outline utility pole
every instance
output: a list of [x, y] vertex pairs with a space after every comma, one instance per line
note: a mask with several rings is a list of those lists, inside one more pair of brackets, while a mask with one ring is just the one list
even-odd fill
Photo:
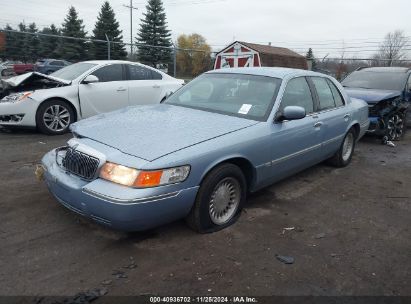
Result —
[[112, 59], [111, 58], [111, 50], [110, 41], [106, 33], [105, 36], [106, 37], [108, 50], [107, 49], [108, 60]]
[[125, 7], [130, 9], [130, 54], [132, 57], [133, 53], [133, 9], [138, 10], [138, 8], [133, 6], [133, 0], [130, 0], [130, 5], [122, 5]]
[[177, 77], [177, 66], [176, 68], [177, 62], [177, 49], [175, 44], [173, 42], [173, 73], [174, 77]]

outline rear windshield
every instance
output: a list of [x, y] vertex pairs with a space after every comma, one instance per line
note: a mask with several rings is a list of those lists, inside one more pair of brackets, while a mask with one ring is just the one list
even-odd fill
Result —
[[344, 87], [351, 88], [379, 89], [380, 90], [392, 90], [401, 91], [404, 89], [407, 73], [383, 72], [361, 71], [357, 71], [352, 73], [345, 78], [342, 83]]
[[96, 64], [86, 63], [75, 63], [77, 64], [70, 65], [59, 70], [55, 72], [50, 75], [51, 76], [65, 80], [71, 81], [77, 78], [87, 71], [96, 66]]
[[166, 103], [184, 107], [188, 107], [209, 112], [213, 112], [255, 120], [262, 121], [266, 120], [270, 113], [281, 83], [281, 79], [269, 77], [240, 74], [233, 74], [211, 73], [202, 75], [179, 90], [166, 101]]

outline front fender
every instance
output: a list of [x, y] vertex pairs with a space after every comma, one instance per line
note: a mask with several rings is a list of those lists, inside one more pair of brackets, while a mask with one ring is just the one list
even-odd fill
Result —
[[39, 107], [43, 102], [53, 99], [58, 99], [63, 100], [71, 104], [75, 110], [78, 119], [81, 119], [81, 111], [79, 103], [78, 90], [78, 86], [74, 85], [71, 85], [63, 87], [55, 88], [39, 90], [35, 91], [30, 97], [37, 102]]

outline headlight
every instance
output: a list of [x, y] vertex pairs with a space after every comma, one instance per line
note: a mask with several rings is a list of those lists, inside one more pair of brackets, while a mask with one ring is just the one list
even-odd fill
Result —
[[143, 171], [108, 162], [109, 163], [104, 164], [100, 172], [100, 178], [114, 182], [126, 186], [138, 188], [145, 188], [154, 187], [183, 182], [188, 177], [190, 170], [190, 166], [184, 166], [166, 169], [151, 171]]
[[0, 101], [4, 102], [10, 102], [14, 103], [25, 100], [26, 99], [34, 92], [20, 92], [22, 93], [17, 93], [9, 95], [5, 97]]

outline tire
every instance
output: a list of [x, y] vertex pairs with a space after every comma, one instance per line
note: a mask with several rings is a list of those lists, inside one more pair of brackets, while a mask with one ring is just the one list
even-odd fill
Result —
[[386, 123], [387, 125], [386, 129], [387, 128], [385, 137], [385, 140], [394, 141], [398, 141], [402, 140], [406, 131], [406, 114], [404, 113], [397, 113], [389, 116]]
[[202, 182], [193, 207], [186, 219], [187, 224], [194, 230], [200, 233], [210, 233], [218, 231], [227, 227], [235, 223], [239, 217], [246, 200], [247, 188], [246, 180], [240, 168], [232, 164], [227, 163], [219, 166], [214, 169], [206, 176]]
[[[50, 135], [60, 135], [68, 132], [70, 124], [74, 122], [75, 115], [71, 105], [64, 101], [55, 99], [43, 102], [38, 109], [36, 115], [36, 124], [39, 131], [45, 134]], [[57, 112], [57, 115], [53, 114]]]
[[340, 147], [338, 151], [328, 160], [328, 163], [336, 167], [340, 168], [345, 167], [349, 165], [352, 159], [353, 154], [355, 149], [356, 139], [356, 133], [355, 131], [352, 127], [347, 133], [344, 138], [343, 142]]

